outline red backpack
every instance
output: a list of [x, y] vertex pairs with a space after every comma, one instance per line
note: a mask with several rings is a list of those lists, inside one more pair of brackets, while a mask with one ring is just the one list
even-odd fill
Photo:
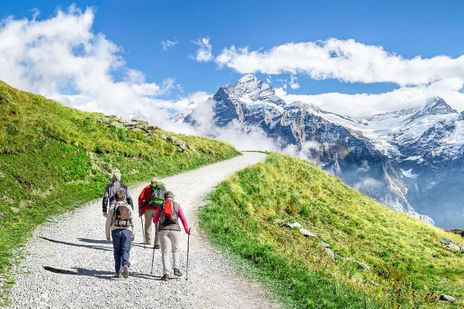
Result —
[[176, 203], [170, 198], [166, 198], [161, 208], [160, 219], [160, 224], [164, 225], [177, 224], [178, 220], [178, 212], [177, 203]]

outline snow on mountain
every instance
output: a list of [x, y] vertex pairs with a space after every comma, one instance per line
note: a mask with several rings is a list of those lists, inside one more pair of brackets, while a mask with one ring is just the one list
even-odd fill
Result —
[[[364, 119], [358, 119], [322, 110], [317, 106], [300, 102], [286, 102], [277, 96], [270, 85], [259, 80], [253, 74], [246, 74], [234, 85], [222, 86], [208, 103], [212, 111], [212, 121], [215, 126], [225, 128], [233, 124], [242, 128], [245, 133], [257, 128], [282, 149], [298, 149], [299, 154], [339, 177], [346, 183], [391, 207], [430, 222], [432, 217], [439, 226], [452, 227], [464, 224], [464, 211], [456, 205], [464, 203], [464, 198], [448, 192], [464, 185], [459, 173], [464, 171], [464, 112], [460, 114], [439, 97], [429, 99], [424, 105], [409, 109], [380, 114]], [[195, 124], [199, 120], [187, 115], [185, 121]], [[448, 191], [447, 198], [442, 194]]]

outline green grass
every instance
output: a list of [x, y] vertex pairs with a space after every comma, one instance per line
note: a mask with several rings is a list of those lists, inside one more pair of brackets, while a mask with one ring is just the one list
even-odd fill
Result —
[[[270, 154], [265, 162], [239, 172], [221, 184], [209, 197], [210, 203], [199, 211], [201, 226], [215, 244], [226, 252], [240, 265], [249, 265], [245, 269], [252, 269], [251, 273], [265, 283], [288, 307], [309, 308], [430, 308], [453, 306], [438, 300], [440, 294], [453, 295], [457, 300], [456, 307], [464, 307], [464, 254], [447, 251], [440, 241], [441, 236], [462, 244], [462, 238], [415, 219], [403, 213], [393, 211], [345, 185], [337, 178], [327, 174], [308, 162], [282, 155]], [[291, 223], [297, 221], [305, 228], [315, 233], [317, 237], [305, 237], [297, 230], [279, 226], [279, 219]], [[320, 244], [320, 240], [329, 244], [337, 256], [334, 262]], [[359, 269], [353, 260], [363, 263], [369, 267], [369, 271]]]
[[[103, 114], [81, 112], [40, 96], [16, 90], [0, 81], [0, 217], [1, 221], [0, 238], [0, 303], [4, 302], [9, 286], [13, 283], [9, 270], [20, 252], [14, 249], [24, 245], [34, 228], [51, 216], [65, 212], [102, 195], [113, 168], [121, 169], [124, 183], [132, 184], [155, 176], [162, 177], [235, 156], [239, 153], [228, 144], [205, 138], [175, 134], [156, 128], [151, 135], [135, 130], [119, 129], [97, 121]], [[182, 153], [174, 144], [167, 142], [163, 136], [171, 136], [192, 146]]]

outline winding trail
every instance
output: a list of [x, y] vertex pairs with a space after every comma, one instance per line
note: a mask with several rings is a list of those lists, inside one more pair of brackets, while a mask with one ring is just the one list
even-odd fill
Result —
[[[135, 232], [136, 238], [131, 251], [131, 276], [126, 280], [113, 278], [114, 271], [112, 245], [104, 239], [104, 219], [101, 214], [101, 200], [95, 201], [84, 207], [56, 218], [36, 229], [25, 250], [26, 256], [15, 272], [16, 282], [10, 294], [11, 308], [273, 308], [280, 307], [260, 285], [237, 272], [223, 256], [213, 248], [199, 230], [195, 211], [204, 203], [204, 196], [225, 178], [234, 172], [265, 159], [265, 155], [260, 153], [245, 153], [241, 156], [210, 165], [188, 172], [163, 179], [168, 189], [173, 191], [177, 200], [182, 207], [193, 230], [190, 242], [189, 280], [175, 279], [164, 282], [160, 280], [162, 273], [160, 250], [156, 251], [154, 276], [150, 275], [152, 250], [143, 248], [140, 220], [135, 220]], [[182, 232], [181, 268], [185, 271], [187, 236]], [[131, 194], [135, 200], [145, 185], [131, 189]]]

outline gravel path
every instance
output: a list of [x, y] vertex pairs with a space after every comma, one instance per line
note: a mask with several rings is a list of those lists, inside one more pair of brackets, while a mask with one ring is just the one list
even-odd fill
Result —
[[[205, 238], [199, 231], [196, 215], [197, 208], [202, 205], [204, 196], [226, 177], [234, 172], [254, 163], [264, 160], [265, 155], [260, 153], [244, 153], [244, 155], [171, 177], [163, 179], [168, 189], [173, 191], [177, 200], [182, 207], [193, 230], [190, 242], [189, 280], [179, 279], [172, 279], [167, 282], [160, 281], [162, 273], [160, 250], [156, 251], [154, 276], [150, 275], [152, 249], [143, 249], [140, 220], [136, 220], [136, 238], [131, 251], [131, 276], [127, 279], [112, 279], [114, 270], [112, 245], [105, 240], [104, 229], [104, 219], [101, 214], [101, 200], [93, 202], [87, 206], [52, 220], [48, 223], [36, 229], [26, 248], [26, 256], [16, 271], [16, 284], [12, 289], [10, 297], [12, 308], [258, 308], [271, 308], [281, 306], [272, 300], [260, 285], [238, 273], [220, 253], [213, 249]], [[182, 241], [181, 267], [185, 270], [187, 238], [183, 232]], [[135, 201], [144, 185], [130, 190]], [[47, 270], [43, 267], [50, 267], [59, 273]]]

